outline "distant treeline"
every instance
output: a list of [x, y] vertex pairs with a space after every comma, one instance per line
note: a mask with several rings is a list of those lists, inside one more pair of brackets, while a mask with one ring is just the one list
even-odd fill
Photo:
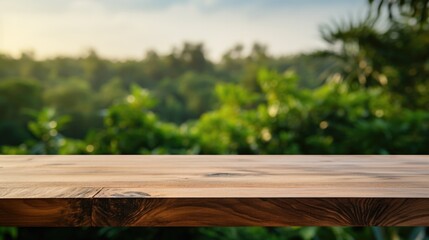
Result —
[[256, 78], [258, 70], [263, 67], [275, 69], [279, 71], [294, 70], [300, 75], [299, 85], [304, 88], [313, 88], [321, 84], [328, 69], [334, 67], [336, 61], [331, 57], [315, 57], [311, 55], [300, 55], [288, 57], [274, 57], [268, 54], [266, 46], [255, 44], [249, 54], [244, 55], [243, 46], [238, 45], [226, 52], [220, 62], [213, 62], [207, 58], [203, 44], [184, 43], [182, 47], [162, 56], [154, 51], [150, 51], [140, 60], [132, 60], [116, 61], [99, 57], [95, 51], [90, 51], [82, 57], [58, 57], [50, 59], [36, 60], [31, 52], [22, 53], [20, 57], [16, 58], [4, 54], [0, 56], [0, 145], [13, 145], [21, 143], [30, 137], [27, 128], [27, 123], [31, 118], [30, 111], [39, 111], [45, 107], [55, 108], [59, 115], [69, 115], [72, 120], [64, 131], [65, 136], [83, 139], [90, 129], [102, 127], [102, 111], [127, 95], [131, 85], [135, 84], [151, 91], [157, 102], [154, 112], [163, 120], [180, 124], [192, 119], [196, 119], [204, 113], [213, 109], [218, 103], [214, 95], [214, 86], [221, 83], [237, 83], [250, 90], [258, 89]]

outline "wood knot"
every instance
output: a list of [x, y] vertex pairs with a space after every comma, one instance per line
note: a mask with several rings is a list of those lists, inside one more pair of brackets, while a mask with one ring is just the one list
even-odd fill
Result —
[[235, 173], [226, 173], [220, 172], [222, 173], [212, 173], [204, 175], [207, 177], [233, 177], [240, 176], [243, 174]]

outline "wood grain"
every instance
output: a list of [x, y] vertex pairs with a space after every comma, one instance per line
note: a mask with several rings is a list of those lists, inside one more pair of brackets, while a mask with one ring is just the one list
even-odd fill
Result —
[[0, 226], [23, 226], [21, 227], [34, 226], [38, 227], [41, 226], [59, 227], [76, 226], [91, 226], [92, 224], [91, 216], [92, 212], [92, 199], [68, 199], [46, 198], [42, 199], [38, 198], [32, 199], [21, 199], [0, 199]]
[[247, 226], [251, 225], [268, 226], [284, 226], [303, 225], [326, 226], [330, 225], [355, 226], [377, 225], [384, 226], [406, 226], [429, 225], [429, 156], [360, 156], [356, 155], [340, 156], [269, 156], [265, 155], [255, 156], [214, 156], [210, 155], [192, 156], [171, 155], [155, 156], [128, 155], [116, 156], [37, 156], [21, 155], [17, 156], [0, 156], [0, 225], [33, 226]]
[[427, 225], [429, 221], [429, 208], [427, 199], [345, 198], [217, 198], [198, 199], [194, 198], [112, 198], [95, 199], [93, 223], [96, 226], [396, 226]]

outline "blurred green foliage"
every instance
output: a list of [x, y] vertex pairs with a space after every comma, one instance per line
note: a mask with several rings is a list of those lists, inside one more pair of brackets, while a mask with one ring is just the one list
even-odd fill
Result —
[[103, 114], [106, 109], [120, 101], [127, 96], [132, 85], [138, 85], [150, 91], [158, 103], [151, 109], [161, 120], [179, 124], [198, 119], [203, 113], [215, 109], [217, 105], [213, 88], [220, 83], [238, 83], [248, 89], [254, 89], [257, 85], [257, 73], [261, 67], [266, 66], [281, 72], [293, 68], [301, 75], [303, 80], [300, 84], [301, 88], [315, 87], [321, 84], [323, 80], [319, 73], [325, 72], [336, 60], [329, 57], [325, 59], [303, 55], [292, 57], [270, 57], [264, 45], [256, 44], [248, 54], [237, 53], [238, 45], [226, 53], [220, 62], [216, 63], [206, 58], [206, 52], [202, 44], [185, 43], [182, 47], [163, 55], [150, 50], [143, 59], [118, 61], [101, 58], [95, 51], [91, 50], [84, 56], [76, 58], [68, 57], [60, 57], [39, 60], [29, 51], [17, 58], [4, 54], [0, 54], [0, 110], [0, 145], [17, 145], [28, 139], [31, 135], [25, 127], [30, 119], [24, 112], [28, 110], [40, 110], [44, 108], [54, 108], [59, 115], [68, 115], [72, 119], [62, 133], [67, 137], [84, 139], [91, 130], [103, 128]]
[[429, 240], [427, 227], [418, 227], [414, 228], [406, 227], [399, 228], [391, 227], [292, 227], [228, 227], [174, 228], [175, 227], [164, 228], [82, 228], [78, 230], [75, 228], [52, 228], [48, 231], [44, 228], [20, 228], [18, 232], [16, 228], [6, 227], [0, 227], [0, 240], [16, 239], [21, 240], [27, 239], [32, 240], [52, 239], [75, 240], [84, 240], [88, 239], [101, 240], [121, 240], [125, 239], [130, 240], [138, 240], [153, 239], [160, 240], [183, 239], [208, 240], [257, 240], [261, 239], [270, 240], [319, 240], [326, 239], [349, 240], [398, 240], [402, 239], [413, 240]]
[[[204, 45], [187, 43], [164, 55], [150, 50], [143, 59], [122, 61], [103, 59], [94, 51], [89, 51], [86, 56], [77, 58], [65, 57], [37, 60], [31, 52], [24, 53], [18, 58], [0, 54], [0, 152], [4, 154], [429, 154], [429, 32], [427, 0], [368, 0], [369, 8], [368, 17], [361, 21], [335, 22], [322, 28], [322, 36], [330, 46], [329, 50], [308, 54], [275, 57], [269, 54], [266, 46], [256, 43], [246, 55], [242, 45], [236, 45], [225, 53], [220, 62], [212, 62], [206, 57]], [[0, 227], [0, 239], [234, 239], [312, 239], [372, 239], [376, 240], [393, 239], [428, 240], [428, 231], [425, 227], [409, 228], [292, 227], [286, 228], [121, 228], [43, 229]]]

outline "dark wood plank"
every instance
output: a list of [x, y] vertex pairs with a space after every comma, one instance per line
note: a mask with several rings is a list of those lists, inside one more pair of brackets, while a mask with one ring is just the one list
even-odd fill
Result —
[[0, 188], [0, 226], [91, 226], [92, 222], [91, 218], [92, 212], [92, 199], [102, 188], [76, 187], [37, 187], [29, 188], [19, 187], [17, 188]]
[[95, 199], [93, 221], [94, 226], [412, 226], [429, 225], [429, 199], [411, 199], [361, 198], [270, 198], [156, 198], [103, 198], [105, 199]]
[[42, 199], [36, 198], [30, 199], [0, 199], [0, 226], [20, 226], [24, 227], [31, 226], [41, 227], [45, 226], [54, 227], [63, 227], [72, 226], [76, 227], [81, 226], [91, 226], [92, 224], [91, 216], [92, 212], [92, 199], [72, 199], [44, 198]]

